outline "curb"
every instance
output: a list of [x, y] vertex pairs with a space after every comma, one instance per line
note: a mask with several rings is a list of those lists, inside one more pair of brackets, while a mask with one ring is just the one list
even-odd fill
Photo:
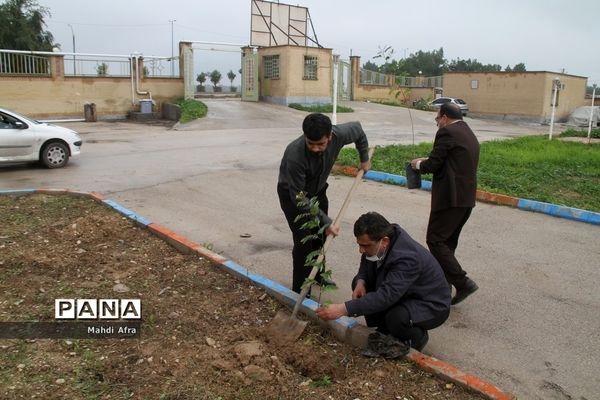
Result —
[[[229, 259], [213, 252], [164, 227], [145, 218], [98, 193], [55, 189], [22, 189], [20, 190], [0, 190], [0, 195], [24, 195], [37, 193], [44, 194], [67, 194], [84, 197], [89, 197], [97, 202], [113, 209], [131, 220], [140, 226], [149, 230], [159, 238], [166, 241], [182, 253], [189, 254], [195, 253], [212, 261], [227, 272], [264, 289], [279, 301], [288, 306], [292, 306], [297, 302], [298, 294], [277, 282], [253, 272]], [[491, 400], [515, 400], [515, 396], [498, 388], [494, 385], [473, 375], [465, 373], [448, 363], [412, 349], [406, 357], [422, 369], [434, 374], [443, 379], [466, 388]], [[361, 348], [366, 347], [368, 335], [371, 331], [366, 327], [357, 322], [354, 318], [342, 317], [334, 321], [321, 321], [314, 312], [320, 304], [310, 299], [304, 299], [300, 307], [302, 312], [312, 320], [322, 326], [330, 329], [336, 338], [350, 345]]]
[[[477, 190], [476, 195], [476, 200], [483, 202], [514, 207], [522, 210], [542, 213], [556, 217], [597, 225], [600, 225], [600, 213], [569, 207], [552, 204], [533, 200], [518, 198], [510, 196]], [[383, 172], [370, 170], [364, 176], [365, 179], [397, 185], [406, 186], [406, 177]], [[356, 167], [342, 166], [336, 164], [332, 170], [338, 173], [351, 176], [356, 176], [358, 170]], [[421, 189], [430, 191], [432, 185], [431, 181], [422, 180]]]

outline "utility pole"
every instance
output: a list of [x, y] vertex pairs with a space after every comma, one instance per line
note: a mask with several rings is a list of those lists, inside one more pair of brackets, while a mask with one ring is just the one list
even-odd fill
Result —
[[70, 24], [67, 25], [70, 27], [72, 34], [72, 38], [73, 56], [73, 74], [76, 75], [76, 55], [75, 57], [76, 50], [75, 41], [75, 37], [72, 25]]
[[589, 120], [588, 125], [588, 131], [587, 136], [588, 140], [588, 144], [590, 144], [591, 140], [591, 131], [593, 116], [594, 106], [595, 102], [595, 98], [596, 88], [597, 86], [594, 82], [593, 86], [592, 97], [591, 103]]
[[174, 74], [174, 34], [173, 36], [174, 28], [174, 22], [177, 20], [169, 20], [169, 21], [171, 24], [171, 75], [173, 78]]
[[553, 83], [553, 93], [552, 106], [551, 117], [549, 135], [549, 140], [552, 140], [554, 124], [555, 112], [557, 104], [557, 94], [559, 89], [560, 83], [559, 77], [555, 77], [552, 83]]

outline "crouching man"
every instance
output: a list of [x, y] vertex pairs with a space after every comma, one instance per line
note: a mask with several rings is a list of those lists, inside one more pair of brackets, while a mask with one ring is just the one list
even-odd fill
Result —
[[364, 316], [369, 327], [376, 327], [378, 332], [392, 336], [420, 351], [424, 348], [428, 341], [428, 331], [442, 325], [449, 316], [451, 291], [439, 264], [430, 252], [414, 240], [398, 224], [391, 224], [382, 216], [374, 211], [361, 215], [354, 225], [354, 232], [361, 256], [359, 271], [352, 281], [352, 299], [340, 304], [332, 304], [318, 309], [317, 314], [321, 319], [332, 320], [344, 316]]

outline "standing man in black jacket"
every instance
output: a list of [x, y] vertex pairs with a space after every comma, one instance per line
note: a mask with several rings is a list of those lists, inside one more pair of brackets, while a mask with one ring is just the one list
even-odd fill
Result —
[[451, 304], [458, 304], [478, 289], [477, 284], [469, 278], [455, 257], [455, 252], [461, 230], [468, 219], [476, 202], [477, 178], [477, 170], [479, 158], [479, 142], [470, 128], [462, 119], [462, 113], [458, 106], [446, 102], [440, 108], [435, 119], [438, 127], [432, 150], [428, 158], [419, 158], [411, 161], [411, 167], [424, 173], [433, 173], [431, 201], [431, 208], [426, 239], [429, 249], [443, 268], [447, 281], [456, 288], [456, 293]]
[[409, 342], [412, 347], [420, 351], [425, 347], [429, 337], [427, 331], [436, 328], [445, 322], [449, 315], [451, 292], [440, 265], [428, 250], [414, 240], [398, 224], [391, 224], [382, 216], [375, 212], [369, 212], [359, 217], [354, 226], [354, 232], [361, 256], [359, 271], [352, 281], [352, 299], [341, 304], [333, 304], [317, 309], [317, 316], [327, 320], [336, 319], [344, 315], [355, 316], [364, 315], [368, 326], [377, 328], [379, 332], [391, 335], [404, 342]]
[[318, 113], [308, 114], [302, 123], [303, 134], [288, 145], [284, 153], [280, 166], [277, 190], [280, 204], [292, 233], [294, 246], [292, 251], [293, 265], [293, 279], [292, 290], [299, 293], [303, 283], [310, 273], [310, 268], [305, 266], [306, 258], [312, 251], [319, 250], [323, 244], [322, 239], [301, 243], [302, 238], [309, 234], [317, 233], [299, 229], [303, 221], [295, 222], [296, 216], [309, 211], [298, 207], [297, 202], [297, 195], [302, 191], [310, 198], [317, 196], [320, 210], [319, 217], [322, 226], [329, 225], [324, 234], [338, 236], [340, 227], [334, 225], [328, 215], [327, 180], [333, 166], [342, 147], [354, 142], [361, 162], [360, 168], [367, 171], [371, 165], [368, 154], [368, 140], [359, 122], [352, 122], [333, 126], [329, 117]]

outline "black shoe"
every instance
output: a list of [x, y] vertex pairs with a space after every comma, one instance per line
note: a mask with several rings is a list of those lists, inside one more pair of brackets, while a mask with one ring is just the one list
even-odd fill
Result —
[[411, 347], [412, 347], [416, 350], [421, 351], [424, 349], [428, 342], [429, 338], [428, 332], [426, 330], [421, 340], [419, 342], [411, 343], [412, 344]]
[[367, 347], [362, 354], [368, 357], [380, 357], [388, 359], [393, 359], [401, 357], [407, 354], [410, 350], [409, 346], [390, 335], [386, 335], [379, 332], [374, 332], [369, 334]]
[[471, 279], [467, 278], [464, 286], [456, 291], [456, 295], [452, 299], [450, 304], [455, 305], [461, 302], [476, 291], [478, 290], [478, 285]]

